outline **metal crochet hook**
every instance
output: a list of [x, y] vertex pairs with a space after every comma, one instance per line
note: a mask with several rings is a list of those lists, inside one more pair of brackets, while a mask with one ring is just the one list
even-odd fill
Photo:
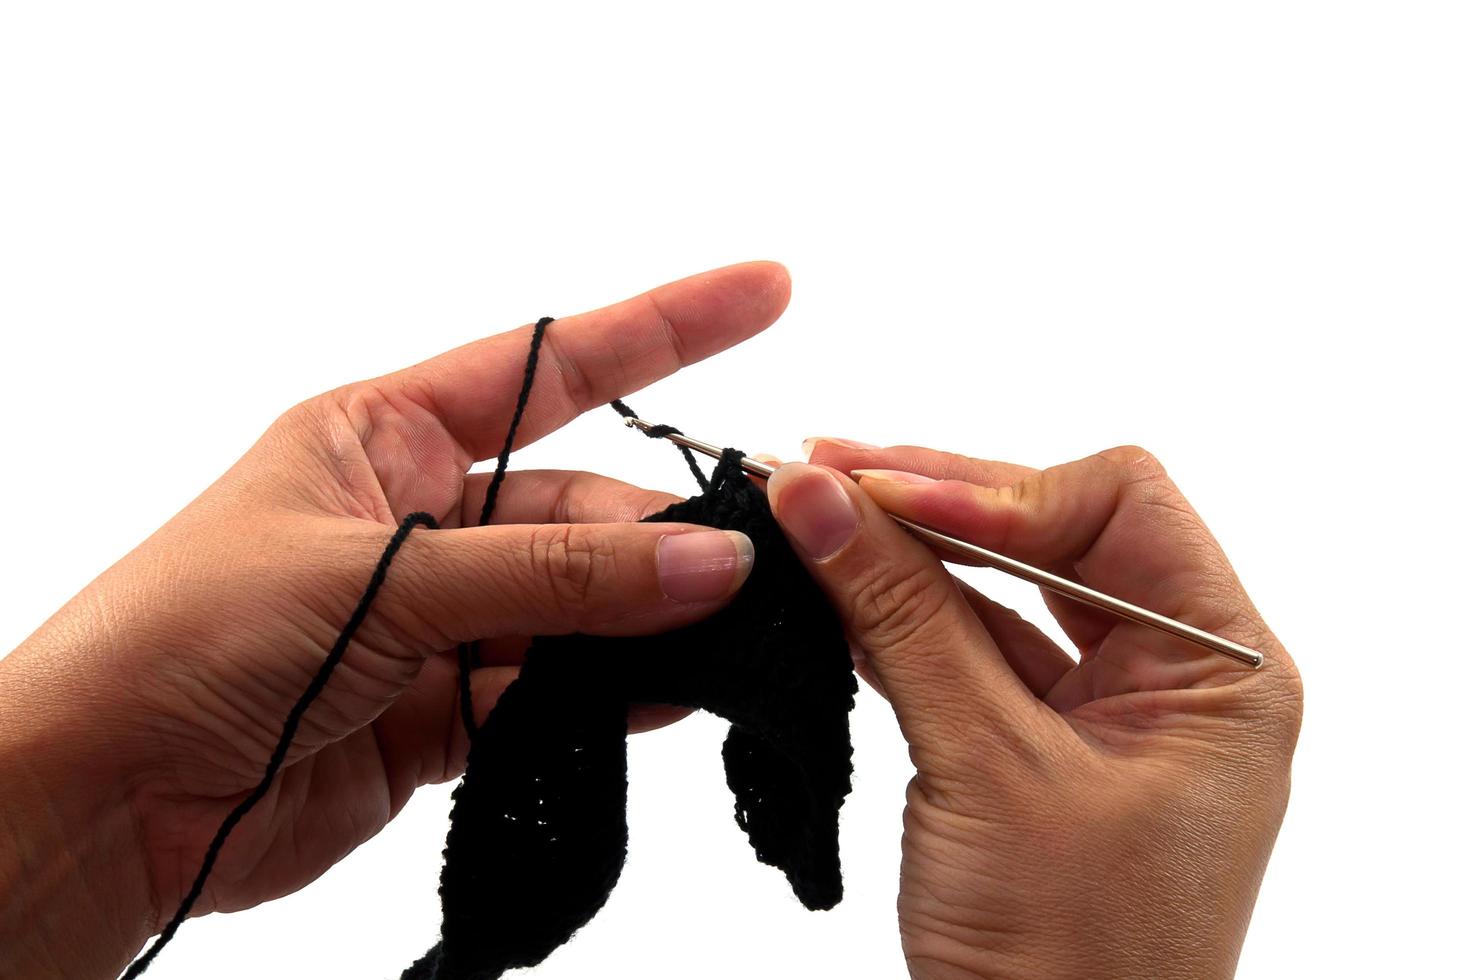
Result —
[[[1242, 645], [1009, 557], [952, 537], [893, 514], [893, 519], [919, 539], [957, 555], [1006, 573], [1079, 602], [1095, 607], [1122, 618], [1192, 642], [1234, 660], [1251, 669], [1261, 668], [1264, 659], [1261, 653]], [[666, 433], [663, 437], [671, 442], [715, 459], [721, 458], [723, 450], [718, 446], [677, 433]], [[778, 467], [744, 456], [740, 465], [748, 474], [767, 479]], [[627, 417], [624, 423], [645, 432], [653, 428], [653, 424], [634, 417]]]

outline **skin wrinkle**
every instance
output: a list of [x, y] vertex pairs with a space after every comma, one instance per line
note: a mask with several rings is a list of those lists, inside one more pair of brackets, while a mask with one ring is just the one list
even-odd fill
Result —
[[[436, 393], [438, 386], [424, 379], [418, 374], [403, 372], [376, 380], [397, 384], [399, 395], [436, 421], [448, 416], [439, 402]], [[457, 458], [463, 471], [478, 459], [472, 446], [468, 445], [443, 425], [442, 430], [458, 450]], [[439, 371], [439, 376], [444, 383], [447, 379], [445, 371]], [[367, 440], [361, 431], [360, 445]], [[416, 365], [423, 370], [429, 370], [425, 364]], [[531, 336], [532, 327], [531, 323], [527, 328]]]
[[[196, 861], [204, 845], [197, 845], [198, 836], [183, 827], [183, 815], [173, 808], [165, 808], [160, 811], [168, 815], [166, 820], [145, 820], [149, 829], [140, 837], [146, 853], [156, 854], [149, 877], [156, 893], [164, 891], [163, 881], [173, 881], [168, 892], [181, 895], [190, 885], [190, 864]], [[172, 905], [167, 908], [161, 903], [156, 906], [151, 932], [161, 929], [172, 911]], [[145, 801], [146, 805], [140, 816], [147, 816], [147, 809], [155, 805], [152, 801]]]
[[[388, 682], [352, 662], [347, 654], [334, 673], [342, 671], [345, 683], [344, 698], [348, 703], [328, 702], [318, 709], [316, 719], [312, 710], [303, 718], [302, 729], [315, 736], [303, 740], [325, 746], [347, 737], [354, 732], [354, 720], [364, 717], [375, 719], [393, 704], [419, 673], [423, 662], [406, 659], [397, 661], [414, 668], [403, 679]], [[355, 678], [363, 679], [368, 690], [353, 690]], [[378, 660], [365, 650], [364, 660]], [[382, 693], [373, 693], [378, 688]]]
[[[490, 458], [495, 449], [470, 440], [470, 431], [446, 424], [442, 421], [452, 417], [452, 413], [440, 395], [441, 391], [453, 390], [458, 373], [444, 359], [446, 355], [419, 363], [406, 370], [378, 378], [364, 384], [394, 384], [407, 399], [439, 422], [448, 440], [456, 449], [455, 459], [459, 470], [463, 472], [475, 461]], [[511, 333], [524, 333], [531, 338], [535, 325], [527, 324]], [[449, 353], [470, 356], [469, 344]], [[516, 386], [516, 374], [499, 384]], [[528, 340], [524, 339], [520, 346], [526, 351]], [[484, 377], [483, 384], [490, 382]], [[492, 382], [494, 388], [500, 383]], [[510, 371], [512, 365], [505, 365]]]
[[[332, 774], [323, 776], [324, 761], [336, 762], [341, 771], [361, 771], [356, 763], [350, 767], [344, 760], [354, 747], [340, 743], [336, 752], [315, 754], [307, 765], [291, 769], [247, 820], [257, 820], [257, 812], [265, 808], [266, 812], [262, 818], [278, 828], [273, 836], [260, 838], [259, 847], [244, 856], [238, 851], [233, 860], [246, 869], [233, 876], [228, 870], [234, 865], [226, 861], [227, 872], [213, 879], [218, 884], [240, 885], [251, 880], [256, 867], [267, 852], [287, 847], [300, 853], [290, 862], [290, 867], [311, 868], [320, 861], [307, 861], [301, 840], [309, 838], [308, 806], [316, 799], [323, 782], [331, 783], [338, 777]], [[346, 825], [351, 832], [346, 835], [320, 832], [319, 836], [329, 839], [336, 837], [353, 841], [316, 870], [312, 877], [317, 878], [335, 861], [350, 852], [366, 838], [360, 824], [351, 821]], [[317, 808], [312, 811], [319, 819], [319, 827], [333, 828], [336, 820], [334, 811]], [[239, 906], [224, 904], [211, 904], [217, 911], [235, 911]], [[363, 810], [359, 808], [342, 813], [349, 818]], [[373, 797], [376, 802], [387, 797], [387, 792]], [[387, 812], [387, 806], [379, 806], [381, 813]], [[372, 734], [359, 740], [372, 740]]]
[[1126, 696], [1144, 691], [1151, 681], [1143, 676], [1142, 648], [1130, 647], [1124, 644], [1121, 636], [1114, 636], [1115, 642], [1104, 649], [1104, 645], [1099, 645], [1083, 655], [1079, 670], [1074, 680], [1084, 681], [1091, 700], [1095, 701], [1114, 693]]
[[[170, 650], [151, 644], [135, 643], [135, 649], [145, 649], [151, 662], [157, 663], [166, 673], [156, 679], [168, 683], [157, 685], [156, 690], [148, 695], [153, 704], [160, 704], [178, 697], [187, 698], [191, 708], [215, 711], [220, 708], [234, 708], [235, 704], [226, 694], [211, 683], [210, 663], [199, 658], [170, 656]], [[223, 734], [226, 741], [235, 741], [242, 734], [229, 725], [229, 720], [212, 714], [210, 724], [228, 726], [222, 729], [206, 730], [207, 735]], [[252, 678], [253, 683], [265, 688], [271, 679], [270, 672]], [[171, 717], [161, 712], [157, 716], [161, 721]], [[235, 693], [249, 697], [249, 690]]]
[[[364, 778], [371, 761], [364, 757], [369, 754], [378, 755], [377, 750], [364, 751], [374, 745], [373, 732], [362, 729], [343, 742], [344, 750], [336, 754], [320, 753], [309, 777], [310, 786], [304, 791], [297, 818], [289, 824], [291, 833], [301, 833], [301, 827], [319, 825], [321, 838], [328, 842], [342, 842], [340, 858], [353, 851], [389, 821], [392, 815], [388, 790], [383, 779]], [[339, 795], [323, 789], [325, 782], [330, 789], [339, 783], [360, 779], [370, 788], [363, 806], [348, 808], [308, 808], [309, 798]], [[326, 862], [324, 870], [336, 863], [336, 859]], [[333, 833], [337, 826], [343, 832]]]
[[546, 582], [548, 594], [555, 597], [557, 618], [569, 620], [578, 624], [595, 580], [611, 580], [601, 573], [613, 572], [613, 552], [608, 543], [596, 538], [592, 541], [572, 525], [551, 525], [535, 529], [530, 539], [530, 559], [536, 575]]
[[[405, 781], [394, 779], [386, 759], [398, 755], [392, 744], [386, 741], [380, 719], [376, 719], [369, 727], [374, 739], [377, 751], [375, 760], [379, 768], [385, 786], [391, 814], [398, 813], [408, 801], [416, 788], [422, 784], [423, 768], [420, 764], [421, 760], [417, 754], [409, 756], [414, 760], [413, 770], [408, 779], [409, 786], [402, 790], [399, 783]], [[447, 737], [443, 751], [446, 757], [450, 757], [451, 742]], [[447, 721], [443, 727], [450, 729], [455, 716], [447, 715]]]
[[686, 348], [686, 343], [654, 292], [644, 294], [656, 316], [658, 323], [670, 350], [674, 356], [675, 362], [671, 367], [672, 372], [693, 362]]
[[869, 570], [856, 587], [857, 630], [875, 639], [879, 646], [905, 650], [917, 635], [948, 602], [948, 597], [932, 587], [926, 569], [909, 569], [899, 578], [891, 568], [884, 566]]
[[[382, 470], [400, 483], [394, 487], [385, 487], [381, 479], [372, 498], [379, 501], [393, 496], [421, 503], [416, 509], [425, 509], [440, 517], [461, 494], [464, 472], [473, 460], [466, 450], [439, 422], [438, 418], [413, 398], [405, 397], [409, 382], [399, 381], [399, 397], [385, 390], [382, 380], [355, 386], [347, 391], [339, 404], [356, 433], [358, 445], [372, 475]], [[460, 452], [453, 455], [454, 466], [440, 468], [425, 464], [439, 457], [437, 450], [449, 442]], [[376, 468], [371, 462], [376, 457], [403, 460], [410, 464]], [[427, 483], [428, 474], [445, 473], [445, 481], [438, 483]], [[376, 515], [381, 523], [395, 523], [400, 515]]]
[[378, 614], [368, 617], [360, 629], [357, 642], [360, 647], [369, 647], [377, 656], [387, 656], [397, 661], [419, 663], [423, 658], [415, 652], [428, 646], [440, 650], [450, 650], [468, 630], [446, 596], [448, 591], [444, 570], [439, 570], [435, 556], [411, 535], [397, 557], [395, 575], [387, 580], [377, 600]]
[[597, 404], [604, 400], [596, 397], [596, 387], [594, 382], [586, 376], [577, 360], [570, 357], [566, 353], [558, 331], [548, 330], [544, 334], [540, 359], [554, 368], [554, 372], [560, 383], [559, 387], [565, 403], [560, 409], [560, 414], [576, 415], [580, 406]]
[[[289, 775], [279, 781], [273, 781], [274, 770], [276, 766], [285, 765], [285, 758], [291, 748], [288, 740], [293, 726], [301, 719], [301, 713], [308, 703], [308, 699], [317, 694], [311, 685], [307, 694], [303, 694], [289, 717], [288, 727], [278, 739], [267, 774], [250, 796], [244, 797], [239, 805], [232, 808], [232, 821], [246, 815], [246, 808], [259, 801], [267, 801], [269, 808], [266, 814], [270, 816], [270, 798], [283, 785], [289, 785]], [[205, 877], [224, 843], [224, 836], [230, 824], [223, 824], [211, 844], [204, 866], [199, 874], [198, 881], [171, 920], [171, 924], [164, 937], [129, 973], [142, 969], [163, 942], [167, 942], [168, 937], [177, 922], [183, 921], [193, 902], [203, 896], [209, 883]], [[387, 567], [390, 557], [413, 525], [413, 521], [425, 521], [424, 515], [417, 515], [404, 524], [391, 542], [390, 548], [381, 559], [375, 580], [370, 584], [370, 590], [361, 601], [355, 615], [357, 619], [367, 612], [370, 599]], [[348, 635], [346, 631], [335, 645], [335, 657], [341, 653], [348, 641]], [[326, 673], [319, 673], [314, 679], [313, 685], [320, 691], [320, 687], [326, 679]], [[314, 771], [310, 761], [305, 769], [297, 769], [306, 778]], [[351, 620], [349, 630], [353, 629], [354, 620]]]
[[[229, 843], [234, 850], [224, 850], [220, 861], [201, 895], [203, 910], [224, 911], [240, 910], [230, 900], [217, 897], [221, 890], [238, 888], [263, 871], [262, 856], [285, 846], [292, 853], [292, 865], [312, 872], [313, 864], [304, 861], [296, 845], [297, 835], [293, 819], [283, 817], [289, 813], [294, 817], [301, 814], [306, 795], [304, 784], [317, 764], [316, 757], [283, 774], [257, 808], [242, 821], [242, 827]], [[192, 877], [191, 869], [199, 863], [199, 852], [182, 862], [182, 871], [191, 877], [184, 882], [187, 888]], [[264, 826], [268, 833], [260, 832]]]
[[[610, 358], [614, 360], [615, 366], [613, 373], [616, 378], [623, 378], [629, 376], [629, 369], [628, 359], [621, 345], [606, 342], [605, 348]], [[623, 384], [617, 387], [625, 388]]]
[[[197, 689], [204, 693], [209, 693], [212, 698], [216, 696], [215, 692], [206, 686], [201, 672], [201, 668], [188, 659], [175, 659], [171, 661], [177, 669], [189, 670], [196, 678]], [[304, 681], [303, 675], [294, 672], [290, 677], [283, 676], [281, 684], [275, 689], [274, 694], [285, 696], [299, 689]], [[252, 737], [252, 730], [235, 730], [227, 736], [227, 744], [240, 744], [243, 737], [249, 741]], [[239, 714], [240, 718], [251, 717], [258, 705], [267, 703], [270, 699], [259, 699], [255, 705], [249, 707]], [[319, 727], [309, 717], [307, 731], [313, 731]], [[266, 681], [268, 674], [258, 673], [255, 679], [259, 681]], [[331, 733], [320, 731], [321, 737]], [[263, 747], [270, 748], [269, 744], [263, 743]], [[318, 645], [315, 641], [312, 646]]]
[[[374, 489], [382, 490], [363, 448], [363, 442], [373, 430], [367, 415], [361, 414], [357, 423], [351, 405], [352, 393], [343, 388], [293, 407], [269, 431], [269, 437], [284, 431], [303, 451], [325, 463], [325, 474], [337, 478], [314, 481], [304, 493], [322, 497], [324, 504], [340, 504], [351, 516], [386, 524], [394, 519], [384, 504], [382, 494], [374, 495], [364, 484], [364, 475], [373, 480]], [[301, 513], [314, 513], [309, 508], [302, 508]], [[312, 433], [318, 438], [307, 438]]]

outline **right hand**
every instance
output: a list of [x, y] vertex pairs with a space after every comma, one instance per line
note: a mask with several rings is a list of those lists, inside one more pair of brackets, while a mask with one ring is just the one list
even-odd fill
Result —
[[[1215, 540], [1151, 454], [1124, 447], [1042, 471], [915, 448], [876, 449], [839, 440], [816, 440], [810, 464], [785, 464], [767, 483], [776, 516], [839, 611], [865, 661], [862, 671], [893, 704], [917, 769], [907, 793], [899, 913], [904, 952], [913, 977], [1230, 977], [1288, 797], [1290, 766], [1301, 718], [1302, 688], [1291, 659], [1260, 618]], [[1046, 593], [1046, 603], [1080, 653], [1079, 664], [1021, 617], [953, 579], [930, 550], [889, 519], [883, 509], [1225, 636], [1263, 652], [1267, 664], [1255, 673], [1199, 647]]]

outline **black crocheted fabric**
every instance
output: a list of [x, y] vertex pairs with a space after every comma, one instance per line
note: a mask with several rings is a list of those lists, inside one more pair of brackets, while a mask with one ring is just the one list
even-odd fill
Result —
[[456, 789], [442, 877], [442, 941], [402, 975], [402, 980], [489, 980], [510, 967], [537, 964], [598, 912], [618, 879], [626, 856], [626, 716], [630, 703], [660, 703], [706, 709], [733, 722], [722, 752], [739, 826], [746, 831], [759, 859], [783, 870], [796, 896], [810, 909], [828, 909], [842, 898], [837, 825], [839, 810], [850, 788], [851, 756], [848, 718], [857, 688], [843, 631], [830, 606], [792, 551], [769, 510], [765, 494], [742, 473], [736, 450], [727, 450], [705, 492], [647, 519], [744, 531], [754, 542], [756, 560], [749, 578], [729, 606], [704, 621], [658, 636], [611, 638], [577, 635], [534, 639], [519, 677], [508, 687], [473, 740], [463, 783]]

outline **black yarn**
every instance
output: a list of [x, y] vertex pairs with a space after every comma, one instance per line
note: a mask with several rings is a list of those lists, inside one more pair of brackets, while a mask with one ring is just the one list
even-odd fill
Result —
[[479, 518], [479, 526], [485, 526], [490, 520], [501, 485], [504, 479], [517, 431], [530, 396], [543, 339], [548, 325], [555, 320], [551, 317], [542, 317], [536, 323], [532, 331], [523, 379], [509, 424], [503, 447], [497, 458], [496, 468], [486, 494]]
[[[191, 888], [167, 925], [147, 951], [128, 968], [121, 980], [132, 980], [142, 974], [172, 938], [198, 900], [222, 848], [234, 827], [265, 795], [283, 763], [302, 716], [324, 687], [368, 613], [395, 555], [414, 526], [438, 527], [436, 520], [428, 513], [416, 512], [406, 516], [387, 545], [372, 574], [369, 583], [344, 628], [309, 685], [291, 709], [263, 777], [255, 789], [226, 816], [208, 848]], [[542, 342], [548, 325], [555, 319], [545, 316], [534, 324], [524, 375], [503, 445], [481, 509], [479, 527], [488, 524], [504, 479], [518, 428], [530, 396]], [[479, 654], [475, 643], [458, 645], [458, 690], [461, 719], [470, 737], [476, 728], [471, 698], [470, 673]]]
[[[494, 472], [488, 486], [479, 517], [478, 526], [486, 526], [490, 520], [503, 482], [518, 428], [531, 393], [540, 352], [546, 329], [555, 318], [543, 316], [533, 327], [523, 378], [502, 449], [498, 456]], [[480, 652], [478, 642], [458, 644], [458, 689], [460, 716], [468, 738], [474, 737], [477, 726], [472, 702], [471, 671], [474, 666], [480, 666]]]
[[[829, 909], [841, 899], [837, 814], [850, 788], [851, 748], [847, 721], [857, 687], [841, 624], [772, 518], [765, 494], [742, 472], [740, 451], [727, 448], [709, 481], [688, 449], [679, 447], [704, 492], [645, 520], [692, 523], [745, 532], [755, 545], [755, 566], [731, 604], [705, 620], [659, 636], [602, 638], [580, 635], [534, 638], [521, 671], [479, 729], [472, 712], [469, 675], [477, 656], [476, 644], [459, 645], [459, 709], [472, 743], [465, 776], [455, 792], [441, 885], [442, 941], [403, 973], [402, 980], [493, 980], [509, 967], [538, 964], [600, 910], [618, 879], [626, 856], [626, 718], [631, 703], [662, 703], [710, 710], [732, 722], [722, 753], [738, 821], [762, 862], [781, 868], [799, 900], [810, 909]], [[224, 819], [183, 902], [156, 941], [123, 975], [128, 980], [141, 975], [190, 914], [232, 829], [270, 790], [305, 711], [320, 694], [367, 614], [395, 556], [414, 526], [438, 527], [433, 516], [418, 512], [406, 516], [387, 544], [354, 611], [308, 687], [291, 709], [259, 785]], [[478, 523], [489, 522], [534, 379], [542, 339], [552, 317], [534, 325], [524, 378]], [[647, 434], [657, 438], [680, 430], [656, 425]], [[628, 418], [636, 414], [617, 398], [611, 406]]]
[[438, 524], [430, 514], [415, 511], [404, 518], [388, 542], [371, 575], [369, 583], [327, 656], [307, 687], [289, 712], [278, 740], [259, 783], [224, 819], [209, 845], [193, 884], [169, 922], [145, 953], [132, 963], [123, 976], [124, 980], [131, 980], [144, 972], [159, 953], [171, 940], [199, 898], [223, 846], [236, 825], [266, 794], [283, 763], [301, 720], [308, 708], [325, 687], [333, 670], [342, 659], [353, 637], [367, 616], [376, 595], [386, 578], [391, 562], [413, 528], [419, 525], [434, 529]]
[[[675, 446], [682, 454], [701, 489], [705, 492], [709, 490], [709, 482], [691, 450], [684, 446]], [[673, 426], [661, 424], [652, 426], [642, 432], [649, 438], [663, 438], [671, 434], [684, 434]], [[625, 403], [617, 397], [608, 404], [624, 418], [638, 418], [637, 414]]]
[[491, 980], [508, 968], [539, 963], [599, 910], [617, 881], [626, 857], [626, 717], [631, 702], [683, 705], [711, 711], [733, 722], [722, 752], [738, 824], [746, 831], [758, 859], [783, 870], [796, 896], [810, 909], [828, 909], [841, 899], [837, 814], [850, 787], [851, 759], [848, 718], [857, 686], [841, 624], [791, 548], [769, 510], [765, 494], [741, 471], [739, 451], [728, 449], [703, 493], [646, 520], [695, 523], [746, 532], [757, 554], [749, 579], [727, 607], [705, 620], [662, 635], [642, 637], [536, 637], [521, 670], [474, 737], [464, 779], [456, 791], [442, 877], [442, 941], [403, 973], [402, 980]]

